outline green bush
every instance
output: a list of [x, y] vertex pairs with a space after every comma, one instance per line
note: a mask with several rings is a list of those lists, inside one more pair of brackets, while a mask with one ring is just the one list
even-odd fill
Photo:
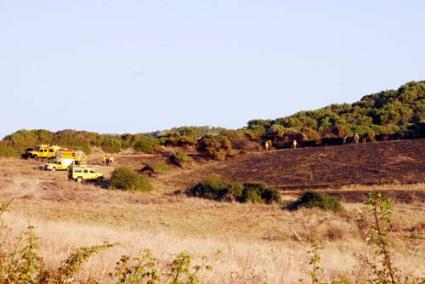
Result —
[[302, 207], [311, 208], [319, 208], [323, 210], [328, 211], [338, 212], [343, 210], [342, 206], [337, 199], [328, 195], [327, 193], [323, 192], [305, 191], [299, 198], [299, 199], [289, 206], [292, 209], [298, 209]]
[[187, 195], [193, 196], [220, 201], [231, 201], [236, 200], [235, 196], [240, 196], [243, 190], [243, 185], [239, 183], [226, 181], [220, 178], [210, 178], [206, 180], [199, 183], [187, 191]]
[[107, 136], [109, 137], [105, 137], [105, 138], [101, 145], [103, 151], [107, 152], [108, 153], [119, 153], [122, 147], [122, 143], [120, 138], [112, 136]]
[[182, 167], [188, 164], [190, 164], [192, 163], [192, 159], [184, 152], [180, 151], [176, 151], [178, 152], [172, 153], [169, 157], [169, 162], [180, 167]]
[[20, 153], [16, 148], [14, 148], [12, 144], [6, 141], [0, 141], [0, 157], [18, 157]]
[[152, 175], [159, 174], [163, 174], [171, 170], [172, 170], [172, 166], [166, 163], [166, 162], [162, 160], [157, 162], [149, 163], [147, 164], [143, 167], [142, 172], [150, 173]]
[[137, 151], [143, 152], [147, 154], [151, 154], [157, 151], [158, 149], [159, 144], [159, 140], [153, 137], [145, 135], [140, 135], [134, 145], [134, 149]]
[[131, 169], [126, 167], [120, 167], [113, 170], [111, 178], [110, 183], [112, 187], [122, 190], [142, 191], [145, 192], [152, 191], [153, 187], [150, 182], [148, 178], [137, 173]]
[[197, 150], [206, 157], [212, 159], [219, 160], [223, 160], [232, 155], [233, 151], [232, 145], [228, 137], [221, 135], [207, 135], [198, 140]]
[[245, 203], [265, 203], [270, 204], [275, 202], [278, 203], [282, 200], [279, 193], [276, 189], [272, 189], [268, 188], [265, 184], [259, 183], [246, 183], [243, 187], [242, 195], [238, 196], [238, 201]]
[[186, 192], [188, 196], [192, 196], [219, 201], [237, 201], [243, 203], [265, 203], [270, 204], [274, 202], [280, 202], [280, 196], [277, 190], [268, 188], [265, 184], [249, 183], [245, 184], [227, 181], [219, 178], [211, 178], [197, 184]]

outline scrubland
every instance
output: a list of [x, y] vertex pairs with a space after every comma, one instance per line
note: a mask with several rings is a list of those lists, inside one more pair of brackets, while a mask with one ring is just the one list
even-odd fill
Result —
[[[187, 251], [193, 255], [195, 261], [201, 261], [203, 256], [208, 257], [208, 263], [213, 267], [213, 271], [200, 271], [201, 283], [296, 283], [300, 280], [309, 281], [311, 268], [309, 262], [310, 236], [315, 235], [320, 241], [323, 248], [320, 252], [324, 281], [344, 279], [359, 283], [365, 279], [367, 272], [359, 259], [360, 254], [372, 256], [373, 252], [365, 240], [365, 226], [359, 218], [359, 213], [364, 205], [360, 203], [344, 203], [345, 211], [341, 213], [324, 212], [318, 209], [304, 209], [289, 211], [278, 205], [245, 204], [218, 202], [172, 194], [170, 179], [158, 179], [154, 185], [162, 190], [145, 193], [122, 192], [103, 188], [93, 185], [79, 184], [67, 181], [64, 173], [39, 171], [37, 162], [12, 159], [0, 159], [0, 203], [13, 199], [8, 213], [4, 216], [6, 235], [4, 244], [11, 243], [30, 225], [34, 226], [40, 245], [39, 254], [45, 259], [47, 267], [56, 267], [74, 248], [98, 244], [104, 241], [118, 244], [93, 256], [79, 273], [78, 279], [85, 279], [90, 275], [102, 283], [112, 282], [108, 275], [123, 254], [134, 256], [144, 249], [149, 249], [165, 264], [182, 251]], [[396, 203], [394, 209], [394, 222], [389, 234], [393, 243], [395, 265], [406, 274], [425, 277], [425, 208], [422, 202], [413, 201], [409, 203]], [[293, 194], [284, 194], [285, 201], [295, 198]], [[414, 190], [420, 190], [420, 184]], [[101, 168], [107, 172], [109, 168]]]

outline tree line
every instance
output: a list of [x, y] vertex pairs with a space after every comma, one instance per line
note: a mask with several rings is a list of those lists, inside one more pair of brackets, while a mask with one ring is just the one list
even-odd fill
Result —
[[101, 134], [87, 131], [63, 130], [56, 132], [45, 130], [20, 130], [5, 137], [0, 143], [0, 156], [16, 156], [26, 148], [39, 144], [56, 144], [66, 147], [78, 149], [90, 153], [92, 147], [101, 147], [105, 152], [114, 153], [130, 148], [145, 153], [154, 153], [162, 151], [164, 147], [177, 147], [200, 152], [207, 158], [218, 159], [223, 159], [243, 151], [257, 150], [268, 140], [273, 147], [280, 148], [289, 147], [295, 139], [301, 147], [340, 144], [353, 142], [353, 137], [358, 136], [362, 143], [378, 140], [408, 139], [425, 137], [425, 81], [406, 83], [396, 90], [389, 90], [365, 96], [355, 103], [333, 104], [317, 110], [299, 112], [290, 116], [274, 119], [255, 119], [248, 122], [246, 127], [234, 130], [205, 126], [199, 127], [187, 126], [149, 133], [133, 134]]

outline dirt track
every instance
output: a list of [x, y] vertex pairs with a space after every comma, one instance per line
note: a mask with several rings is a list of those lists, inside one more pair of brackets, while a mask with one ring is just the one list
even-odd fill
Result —
[[243, 182], [250, 181], [260, 181], [281, 189], [333, 188], [350, 185], [402, 184], [425, 183], [425, 138], [416, 140], [408, 140], [370, 143], [354, 145], [354, 144], [338, 146], [296, 149], [290, 149], [250, 154], [232, 159], [223, 163], [219, 163], [175, 176], [175, 179], [183, 181], [192, 181], [196, 178], [204, 178], [209, 175], [216, 174], [234, 180]]

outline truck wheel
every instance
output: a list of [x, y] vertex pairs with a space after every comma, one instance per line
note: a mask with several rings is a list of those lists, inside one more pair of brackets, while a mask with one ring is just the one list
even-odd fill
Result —
[[76, 181], [79, 183], [82, 183], [83, 180], [82, 177], [78, 177]]

